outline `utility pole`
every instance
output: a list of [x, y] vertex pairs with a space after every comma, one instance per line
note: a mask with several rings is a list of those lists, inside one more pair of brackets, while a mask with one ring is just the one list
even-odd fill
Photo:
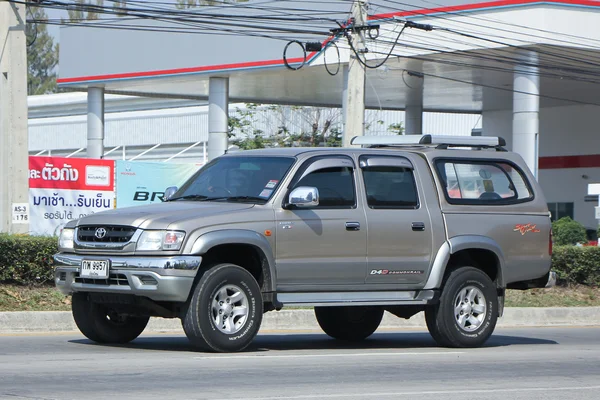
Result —
[[28, 178], [29, 172], [28, 158], [27, 83], [26, 28], [26, 8], [25, 4], [12, 3], [5, 0], [0, 0], [0, 232], [17, 233], [27, 233], [29, 229]]
[[353, 20], [351, 41], [356, 53], [351, 50], [348, 68], [347, 81], [347, 87], [344, 112], [344, 121], [343, 144], [344, 148], [350, 146], [351, 139], [355, 136], [362, 136], [364, 132], [365, 92], [365, 67], [358, 57], [366, 51], [364, 29], [359, 29], [366, 25], [367, 19], [367, 0], [354, 0], [352, 8], [352, 16]]

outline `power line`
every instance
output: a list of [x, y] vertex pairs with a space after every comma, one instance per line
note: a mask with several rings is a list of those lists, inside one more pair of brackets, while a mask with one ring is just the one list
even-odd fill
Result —
[[[490, 27], [489, 24], [484, 25], [448, 18], [437, 14], [442, 14], [448, 16], [462, 16], [470, 19], [496, 23], [500, 25], [516, 27], [538, 32], [556, 34], [557, 32], [512, 23], [498, 20], [492, 18], [472, 15], [472, 13], [463, 11], [458, 7], [449, 6], [425, 0], [424, 1], [444, 8], [446, 10], [435, 10], [436, 14], [425, 12], [427, 11], [414, 4], [392, 0], [380, 0], [384, 2], [407, 7], [411, 9], [395, 8], [379, 4], [381, 6], [394, 11], [405, 12], [409, 12], [418, 16], [428, 18], [432, 18], [454, 23], [496, 30], [508, 33], [515, 33], [530, 37], [549, 39], [545, 36], [535, 35], [531, 33], [521, 33], [513, 30], [497, 27]], [[574, 35], [566, 33], [561, 33], [562, 36], [570, 37], [577, 40], [576, 42], [571, 41], [567, 41], [563, 39], [551, 39], [557, 42], [579, 46], [582, 40], [600, 43], [600, 39], [596, 39]]]
[[[587, 102], [578, 100], [554, 96], [539, 94], [541, 93], [534, 93], [498, 86], [481, 83], [443, 76], [428, 72], [414, 71], [403, 68], [393, 68], [392, 66], [391, 70], [400, 70], [419, 74], [425, 76], [466, 84], [474, 86], [494, 89], [514, 93], [525, 94], [547, 99], [569, 102], [577, 104], [600, 106], [600, 103]], [[355, 54], [358, 58], [360, 54], [351, 46], [352, 50]], [[400, 57], [400, 55], [394, 55]]]
[[[314, 23], [318, 21], [322, 23], [336, 21], [330, 18], [299, 17], [264, 15], [242, 16], [230, 14], [201, 12], [197, 9], [192, 12], [183, 12], [179, 10], [168, 10], [156, 6], [168, 4], [163, 2], [151, 2], [154, 9], [144, 8], [128, 8], [127, 12], [132, 17], [160, 21], [180, 26], [156, 27], [147, 25], [115, 23], [124, 19], [103, 19], [92, 24], [74, 21], [66, 22], [53, 20], [43, 21], [31, 20], [34, 22], [60, 25], [83, 26], [96, 28], [138, 30], [177, 33], [248, 35], [280, 40], [293, 40], [289, 35], [324, 35], [323, 31], [298, 29], [284, 26], [290, 23], [298, 24], [304, 22]], [[498, 54], [494, 57], [478, 54], [466, 54], [449, 47], [442, 51], [439, 46], [420, 46], [418, 41], [411, 44], [404, 41], [403, 46], [482, 61], [503, 64], [511, 64], [512, 68], [455, 61], [414, 56], [409, 58], [423, 61], [503, 72], [514, 72], [518, 66], [531, 66], [522, 62], [511, 54], [507, 56]], [[539, 52], [542, 62], [537, 67], [543, 70], [555, 70], [559, 73], [542, 71], [538, 75], [556, 78], [564, 78], [598, 84], [600, 81], [575, 75], [580, 74], [591, 76], [600, 76], [594, 71], [565, 65], [543, 64], [554, 59], [584, 64], [595, 67], [600, 65], [577, 57], [572, 57], [542, 49]], [[511, 48], [525, 50], [523, 47], [470, 33], [443, 27], [433, 27], [436, 30], [458, 35], [471, 39], [484, 41]], [[379, 67], [392, 56], [399, 57], [403, 56], [394, 54], [394, 49], [405, 26], [404, 25], [395, 41], [377, 40], [378, 44], [383, 43], [391, 46], [391, 50], [387, 52], [372, 51], [372, 54], [382, 55], [384, 61], [373, 65], [365, 65], [369, 67]], [[86, 5], [85, 10], [111, 15], [119, 13], [114, 8]], [[64, 9], [75, 4], [58, 1], [52, 1], [42, 4], [47, 7]], [[511, 91], [505, 88], [448, 78], [463, 83]], [[278, 21], [280, 26], [262, 25], [251, 21]], [[576, 102], [576, 100], [554, 97], [548, 97], [553, 99]], [[279, 7], [278, 11], [287, 13], [291, 10]], [[496, 53], [507, 49], [490, 49]], [[389, 0], [384, 0], [392, 3], [407, 4]], [[441, 79], [445, 78], [436, 75], [426, 74]], [[219, 6], [218, 9], [225, 9], [229, 6]], [[479, 45], [483, 50], [489, 48]], [[32, 4], [25, 2], [17, 2], [23, 4]], [[363, 57], [358, 58], [364, 62]], [[356, 53], [356, 49], [350, 49]]]
[[[495, 55], [486, 55], [463, 51], [453, 48], [442, 46], [433, 47], [429, 43], [405, 39], [402, 45], [407, 48], [446, 55], [451, 55], [454, 57], [465, 58], [495, 63], [508, 64], [512, 67], [524, 66], [529, 67], [534, 66], [529, 63], [524, 62], [519, 58], [511, 55], [507, 56], [498, 53], [507, 49], [497, 49], [481, 48], [491, 52]], [[579, 74], [593, 76], [600, 76], [600, 72], [594, 69], [590, 70], [578, 68], [574, 68], [564, 65], [557, 65], [555, 61], [549, 62], [546, 58], [542, 57], [536, 66], [543, 70], [556, 71], [538, 74], [559, 78], [571, 78], [577, 80], [582, 80], [586, 79], [573, 74]], [[479, 64], [463, 64], [478, 68], [486, 68]], [[420, 58], [416, 55], [411, 55], [410, 58], [428, 60], [430, 58]], [[504, 68], [508, 72], [512, 72], [513, 69]], [[381, 55], [384, 56], [388, 53], [382, 52]], [[394, 42], [386, 41], [390, 45]], [[375, 50], [370, 53], [378, 53]]]

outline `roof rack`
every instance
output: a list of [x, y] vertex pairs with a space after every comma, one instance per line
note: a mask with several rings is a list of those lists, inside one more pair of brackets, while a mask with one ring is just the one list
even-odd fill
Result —
[[506, 146], [506, 142], [502, 137], [472, 136], [427, 135], [397, 135], [375, 136], [356, 136], [351, 140], [351, 144], [369, 147], [402, 146], [413, 146], [420, 145], [435, 146], [440, 149], [446, 149], [451, 147], [493, 148], [499, 151], [506, 151], [502, 146]]

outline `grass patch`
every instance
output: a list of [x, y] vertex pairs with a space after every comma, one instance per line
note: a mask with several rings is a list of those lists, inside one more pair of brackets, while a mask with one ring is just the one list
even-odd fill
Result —
[[70, 297], [65, 296], [53, 287], [32, 287], [13, 285], [0, 285], [0, 312], [7, 311], [70, 311], [71, 307]]
[[579, 285], [579, 286], [562, 287], [558, 286], [548, 289], [533, 289], [525, 291], [513, 290], [507, 290], [505, 302], [505, 307], [559, 307], [592, 306], [600, 306], [600, 288]]
[[[596, 288], [584, 286], [573, 286], [569, 287], [556, 287], [549, 289], [534, 289], [526, 291], [508, 290], [506, 297], [506, 307], [563, 307], [586, 306], [600, 306], [600, 288]], [[0, 312], [9, 311], [71, 311], [71, 297], [62, 295], [55, 287], [31, 287], [5, 284], [0, 286]], [[286, 307], [286, 309], [297, 308], [299, 307]]]

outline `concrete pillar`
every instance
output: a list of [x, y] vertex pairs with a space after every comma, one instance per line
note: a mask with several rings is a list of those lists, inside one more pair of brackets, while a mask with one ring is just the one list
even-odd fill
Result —
[[[360, 53], [366, 49], [364, 29], [353, 32], [350, 39], [356, 52], [351, 51], [348, 63], [348, 71], [346, 83], [346, 111], [344, 115], [344, 130], [342, 136], [342, 147], [349, 147], [354, 136], [363, 136], [365, 132], [365, 94], [366, 72], [365, 66], [361, 64]], [[368, 5], [366, 0], [353, 0], [351, 11], [353, 20], [352, 27], [360, 27], [366, 25], [368, 20], [367, 9]]]
[[88, 93], [87, 104], [88, 108], [87, 119], [87, 158], [103, 158], [104, 152], [104, 87], [88, 87]]
[[408, 72], [404, 74], [404, 81], [407, 87], [407, 95], [405, 111], [405, 128], [404, 133], [408, 135], [423, 135], [423, 129], [422, 125], [423, 117], [423, 83], [424, 79], [423, 75], [415, 72]]
[[228, 78], [215, 77], [211, 77], [209, 81], [209, 114], [208, 118], [209, 122], [208, 155], [208, 162], [224, 154], [228, 147], [228, 116], [229, 94], [229, 83]]
[[28, 161], [28, 120], [27, 97], [27, 68], [25, 26], [25, 4], [4, 1], [0, 1], [0, 232], [13, 233], [25, 233], [29, 232], [28, 181], [29, 174]]
[[[347, 64], [342, 67], [343, 90], [342, 91], [342, 133], [346, 132], [346, 122], [348, 118], [347, 114], [348, 110], [348, 84], [349, 70]], [[343, 142], [342, 145], [343, 147]]]
[[520, 56], [520, 60], [523, 65], [515, 66], [513, 86], [513, 143], [512, 150], [521, 155], [537, 180], [538, 174], [539, 130], [539, 105], [540, 83], [538, 71], [538, 60], [537, 53], [530, 51], [525, 51]]

